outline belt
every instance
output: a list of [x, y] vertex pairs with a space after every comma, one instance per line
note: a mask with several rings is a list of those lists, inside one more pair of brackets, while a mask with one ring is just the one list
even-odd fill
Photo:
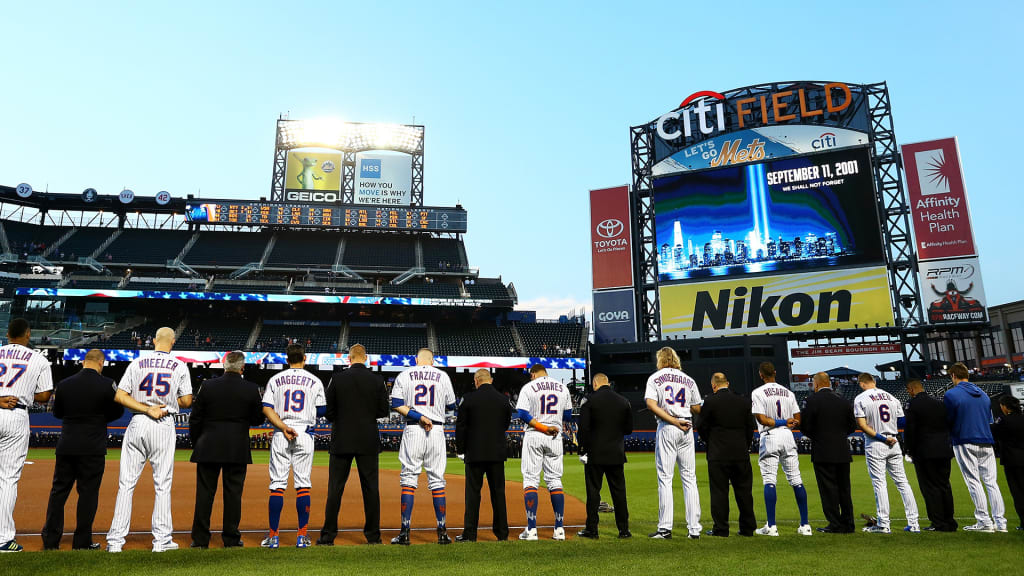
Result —
[[16, 410], [18, 409], [23, 410], [27, 410], [28, 408], [29, 407], [23, 404], [17, 404], [12, 408]]
[[[418, 420], [410, 419], [406, 418], [406, 424], [418, 424], [421, 422]], [[434, 425], [438, 425], [440, 426], [445, 424], [442, 422], [430, 420]]]

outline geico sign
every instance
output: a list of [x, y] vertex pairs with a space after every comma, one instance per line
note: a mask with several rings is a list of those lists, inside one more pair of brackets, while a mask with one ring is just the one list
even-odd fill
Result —
[[286, 201], [319, 202], [336, 202], [340, 200], [340, 195], [338, 192], [326, 191], [292, 190], [288, 190], [285, 194]]
[[626, 310], [620, 310], [618, 311], [602, 312], [598, 314], [598, 320], [604, 322], [628, 321], [630, 318], [630, 313]]
[[775, 327], [781, 325], [796, 327], [811, 324], [827, 324], [833, 321], [840, 322], [849, 322], [853, 295], [849, 290], [825, 291], [814, 294], [790, 291], [785, 294], [765, 295], [763, 286], [756, 286], [751, 289], [741, 286], [733, 290], [727, 289], [719, 290], [716, 297], [707, 291], [697, 291], [691, 330], [702, 331], [707, 323], [717, 330], [766, 327]]
[[756, 97], [726, 99], [724, 95], [711, 91], [699, 91], [684, 99], [676, 110], [662, 115], [656, 122], [657, 135], [664, 140], [674, 140], [682, 137], [689, 138], [694, 134], [694, 126], [705, 137], [725, 130], [731, 119], [735, 119], [738, 129], [799, 121], [842, 111], [849, 107], [852, 102], [852, 92], [846, 83], [827, 83], [821, 88], [810, 89], [825, 92], [824, 107], [814, 107], [814, 98], [808, 98], [807, 89], [783, 90], [761, 94]]

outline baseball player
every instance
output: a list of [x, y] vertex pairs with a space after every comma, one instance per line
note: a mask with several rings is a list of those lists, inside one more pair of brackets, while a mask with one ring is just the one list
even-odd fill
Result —
[[402, 437], [399, 451], [401, 496], [401, 529], [399, 535], [391, 540], [392, 544], [409, 545], [411, 520], [415, 492], [421, 470], [426, 471], [436, 517], [438, 543], [443, 545], [452, 543], [446, 531], [446, 482], [444, 476], [447, 461], [446, 442], [444, 432], [445, 412], [455, 410], [455, 396], [449, 376], [443, 371], [433, 366], [434, 358], [431, 350], [425, 348], [418, 351], [415, 367], [408, 368], [395, 379], [391, 394], [391, 408], [407, 418], [407, 422]]
[[762, 362], [759, 367], [759, 374], [764, 384], [751, 394], [752, 410], [760, 432], [759, 453], [758, 461], [764, 487], [767, 521], [765, 526], [755, 531], [757, 535], [779, 536], [776, 521], [776, 505], [777, 501], [776, 480], [780, 461], [789, 483], [793, 488], [801, 519], [797, 534], [808, 537], [813, 533], [808, 518], [807, 493], [801, 477], [797, 447], [791, 430], [800, 424], [800, 409], [792, 392], [776, 382], [776, 371], [772, 362]]
[[152, 518], [153, 552], [178, 549], [178, 545], [172, 540], [171, 489], [173, 474], [176, 433], [173, 417], [166, 417], [192, 405], [192, 387], [187, 365], [169, 354], [176, 340], [174, 330], [168, 327], [158, 329], [153, 340], [155, 351], [130, 362], [120, 382], [114, 399], [134, 412], [124, 435], [120, 460], [119, 483], [112, 523], [106, 539], [108, 552], [116, 553], [121, 551], [130, 527], [133, 492], [147, 460], [152, 468], [155, 496]]
[[692, 431], [692, 414], [699, 414], [702, 401], [696, 382], [682, 371], [678, 355], [671, 347], [664, 347], [657, 352], [657, 371], [648, 378], [644, 399], [647, 407], [658, 419], [656, 438], [656, 467], [658, 479], [659, 518], [657, 531], [648, 536], [655, 539], [671, 539], [674, 520], [673, 479], [677, 465], [683, 489], [689, 538], [699, 539], [702, 527], [700, 521], [700, 499], [696, 480], [694, 435]]
[[261, 547], [275, 549], [279, 547], [279, 524], [284, 502], [284, 492], [288, 484], [289, 471], [293, 472], [296, 494], [296, 508], [298, 519], [296, 548], [307, 548], [312, 544], [307, 532], [310, 512], [311, 475], [314, 453], [313, 433], [317, 417], [323, 415], [326, 409], [326, 399], [324, 387], [320, 379], [304, 369], [306, 358], [303, 345], [291, 344], [286, 347], [286, 358], [289, 368], [277, 374], [268, 381], [263, 398], [263, 412], [276, 430], [271, 440], [270, 457], [269, 534], [261, 543]]
[[897, 439], [899, 422], [905, 417], [900, 401], [886, 391], [877, 388], [874, 378], [870, 374], [862, 373], [857, 379], [863, 392], [856, 397], [854, 403], [854, 414], [865, 437], [865, 458], [876, 501], [877, 521], [875, 525], [864, 527], [863, 532], [890, 534], [889, 503], [885, 477], [887, 471], [895, 484], [903, 501], [908, 524], [903, 530], [913, 533], [920, 533], [918, 511], [913, 492], [905, 474], [902, 451]]
[[21, 552], [23, 547], [15, 541], [15, 525], [13, 515], [17, 494], [18, 484], [28, 452], [30, 430], [28, 408], [34, 401], [44, 403], [50, 399], [53, 387], [50, 365], [45, 356], [29, 348], [30, 330], [27, 320], [16, 318], [9, 323], [7, 334], [8, 344], [0, 347], [0, 427], [0, 452], [5, 456], [0, 461], [0, 552]]
[[527, 520], [527, 526], [518, 539], [533, 541], [538, 539], [536, 526], [538, 505], [538, 488], [542, 471], [549, 494], [555, 518], [555, 525], [552, 538], [556, 540], [566, 540], [563, 524], [564, 510], [564, 494], [561, 480], [563, 473], [563, 442], [560, 436], [560, 426], [572, 420], [572, 406], [570, 393], [562, 383], [548, 376], [545, 368], [538, 363], [530, 368], [531, 381], [521, 389], [516, 407], [519, 417], [527, 426], [524, 432], [521, 462]]

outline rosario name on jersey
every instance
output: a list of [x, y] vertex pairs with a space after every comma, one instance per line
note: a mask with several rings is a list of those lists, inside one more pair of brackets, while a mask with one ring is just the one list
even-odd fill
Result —
[[665, 410], [673, 417], [690, 419], [692, 415], [689, 406], [703, 404], [696, 382], [682, 371], [672, 368], [663, 368], [651, 375], [648, 379], [644, 398], [656, 401], [659, 407]]
[[526, 410], [535, 419], [543, 425], [561, 427], [566, 412], [572, 410], [571, 395], [562, 383], [549, 377], [541, 377], [526, 383], [521, 389], [516, 407], [517, 410]]
[[[753, 391], [751, 395], [752, 405], [752, 413], [761, 414], [773, 419], [788, 420], [798, 413], [800, 409], [792, 392], [779, 384], [773, 382], [767, 383]], [[770, 430], [776, 426], [766, 426], [758, 422], [759, 431]]]
[[53, 386], [50, 364], [44, 355], [19, 344], [10, 344], [0, 347], [0, 396], [14, 396], [18, 398], [18, 403], [27, 407], [33, 403], [35, 394], [52, 390]]
[[403, 405], [408, 406], [434, 422], [444, 422], [445, 414], [449, 407], [454, 408], [455, 396], [449, 376], [443, 371], [432, 366], [417, 366], [405, 370], [396, 377], [391, 394], [392, 406], [397, 407]]
[[179, 409], [177, 399], [192, 394], [190, 375], [185, 363], [164, 352], [158, 352], [136, 359], [129, 364], [119, 384], [119, 388], [132, 396], [135, 400], [148, 405], [164, 405], [168, 413], [177, 413]]
[[897, 419], [905, 416], [900, 401], [884, 390], [875, 388], [864, 391], [855, 398], [854, 405], [854, 417], [865, 418], [869, 426], [879, 434], [887, 436], [896, 436], [898, 432], [898, 424]]
[[306, 370], [291, 368], [278, 373], [270, 379], [264, 392], [263, 401], [264, 406], [273, 408], [282, 420], [309, 425], [314, 425], [316, 421], [317, 407], [326, 405], [326, 399], [323, 385], [320, 379]]

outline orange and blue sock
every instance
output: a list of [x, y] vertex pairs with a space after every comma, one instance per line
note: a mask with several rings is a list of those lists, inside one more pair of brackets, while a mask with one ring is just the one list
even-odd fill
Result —
[[564, 493], [561, 488], [549, 489], [550, 496], [555, 518], [555, 527], [559, 528], [563, 526], [564, 508]]
[[524, 497], [527, 519], [527, 528], [531, 530], [536, 528], [537, 520], [538, 501], [537, 488], [527, 487], [524, 491]]
[[415, 488], [405, 486], [401, 486], [401, 526], [403, 530], [409, 530], [411, 523], [411, 518], [414, 502]]
[[446, 528], [446, 495], [444, 487], [439, 489], [432, 489], [433, 504], [438, 528]]
[[283, 495], [284, 489], [272, 489], [270, 492], [268, 509], [269, 515], [270, 537], [278, 535], [280, 519], [284, 500]]
[[298, 535], [303, 536], [307, 535], [308, 524], [310, 513], [311, 489], [307, 488], [298, 488], [296, 491], [296, 508], [298, 519]]

